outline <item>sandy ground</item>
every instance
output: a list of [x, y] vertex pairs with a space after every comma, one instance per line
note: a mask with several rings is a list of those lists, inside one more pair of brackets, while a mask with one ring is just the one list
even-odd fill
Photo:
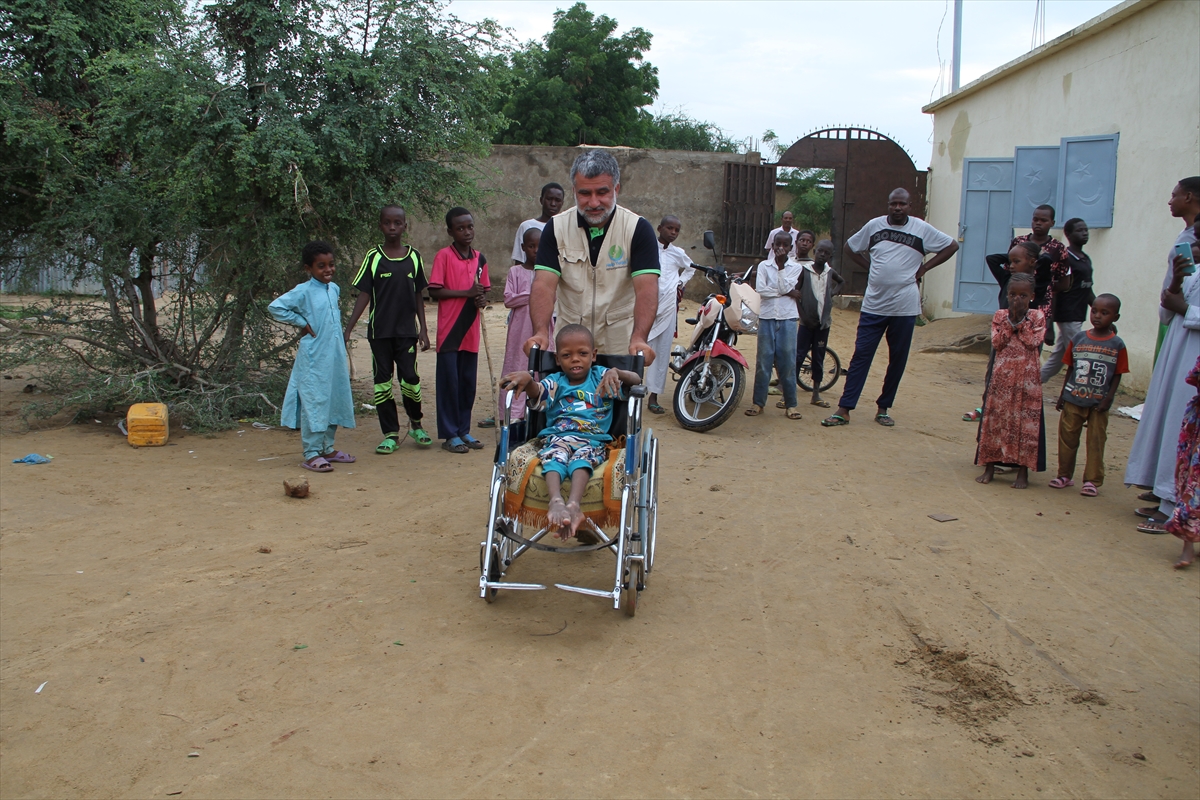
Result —
[[[687, 434], [668, 417], [653, 419], [663, 452], [658, 561], [636, 618], [630, 620], [598, 600], [556, 591], [505, 594], [491, 607], [477, 597], [478, 548], [485, 522], [490, 451], [459, 456], [406, 444], [389, 458], [371, 454], [380, 432], [370, 414], [337, 441], [360, 459], [330, 475], [310, 475], [314, 494], [303, 501], [283, 497], [281, 480], [300, 475], [296, 433], [251, 428], [207, 438], [176, 430], [168, 447], [131, 449], [107, 420], [24, 434], [11, 432], [22, 379], [2, 381], [6, 433], [0, 441], [0, 794], [4, 797], [453, 797], [457, 796], [1200, 797], [1200, 569], [1175, 573], [1176, 539], [1135, 532], [1134, 493], [1119, 483], [1136, 423], [1114, 416], [1106, 458], [1111, 480], [1097, 500], [1048, 489], [1042, 473], [1025, 492], [974, 483], [973, 427], [958, 418], [978, 402], [985, 355], [914, 354], [888, 431], [860, 413], [848, 428], [823, 430], [815, 408], [793, 423], [771, 404], [763, 418], [736, 416], [710, 435]], [[572, 557], [535, 553], [513, 565], [510, 579], [604, 583], [613, 569], [608, 554]], [[969, 324], [946, 322], [918, 329], [918, 345], [952, 341]], [[855, 314], [839, 310], [832, 345], [849, 361]], [[500, 308], [487, 316], [498, 365], [504, 336]], [[55, 455], [50, 466], [10, 464], [30, 451]], [[360, 378], [368, 377], [365, 341], [356, 350]], [[865, 400], [879, 386], [884, 362], [879, 358]], [[420, 360], [423, 375], [434, 375], [431, 352]]]

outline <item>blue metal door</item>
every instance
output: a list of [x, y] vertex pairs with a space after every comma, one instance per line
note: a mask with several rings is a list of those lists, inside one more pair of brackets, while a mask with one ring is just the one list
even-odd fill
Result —
[[955, 293], [953, 309], [962, 312], [992, 314], [998, 307], [998, 286], [988, 270], [985, 259], [988, 254], [1006, 252], [1012, 236], [1012, 220], [1013, 158], [993, 158], [989, 159], [964, 159], [962, 199], [960, 207], [959, 239], [960, 249], [957, 255]]

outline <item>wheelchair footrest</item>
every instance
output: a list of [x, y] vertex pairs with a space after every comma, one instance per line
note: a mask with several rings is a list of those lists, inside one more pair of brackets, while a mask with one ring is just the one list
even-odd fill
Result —
[[519, 583], [494, 581], [487, 581], [485, 584], [486, 588], [493, 589], [528, 590], [543, 590], [547, 588], [544, 584]]
[[611, 599], [615, 599], [618, 594], [613, 591], [605, 591], [581, 587], [572, 586], [563, 584], [555, 584], [556, 588], [567, 591], [592, 596]]

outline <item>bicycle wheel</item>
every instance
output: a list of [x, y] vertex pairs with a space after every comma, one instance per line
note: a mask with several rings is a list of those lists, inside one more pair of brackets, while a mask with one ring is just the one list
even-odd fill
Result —
[[[824, 371], [820, 391], [825, 391], [835, 385], [841, 374], [841, 366], [839, 356], [831, 349], [827, 348], [822, 366]], [[807, 392], [813, 392], [811, 353], [807, 353], [797, 373], [797, 381], [800, 388]]]

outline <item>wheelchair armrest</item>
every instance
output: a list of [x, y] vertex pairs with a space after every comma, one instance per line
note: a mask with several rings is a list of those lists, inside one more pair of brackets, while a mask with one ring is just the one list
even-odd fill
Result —
[[629, 393], [631, 397], [636, 397], [641, 398], [647, 395], [645, 384], [640, 384], [630, 388]]

